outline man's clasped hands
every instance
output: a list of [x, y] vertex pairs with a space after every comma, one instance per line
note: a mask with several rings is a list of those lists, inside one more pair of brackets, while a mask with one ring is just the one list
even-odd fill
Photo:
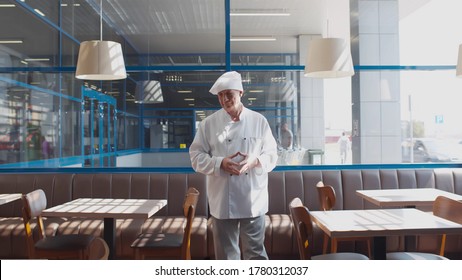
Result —
[[240, 175], [247, 172], [250, 169], [255, 167], [259, 165], [259, 161], [256, 156], [238, 152], [234, 154], [224, 158], [221, 164], [221, 168], [225, 171], [233, 175]]

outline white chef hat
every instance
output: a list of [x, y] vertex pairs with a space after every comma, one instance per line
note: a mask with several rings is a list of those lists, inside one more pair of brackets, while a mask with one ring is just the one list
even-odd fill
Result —
[[233, 89], [243, 91], [242, 81], [241, 76], [242, 75], [235, 71], [231, 71], [225, 73], [219, 77], [211, 88], [209, 92], [215, 95], [224, 90], [231, 89]]

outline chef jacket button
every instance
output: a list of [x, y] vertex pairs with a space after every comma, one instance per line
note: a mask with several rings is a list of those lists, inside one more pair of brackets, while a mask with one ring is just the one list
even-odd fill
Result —
[[228, 139], [228, 142], [231, 142], [231, 139]]
[[244, 173], [247, 175], [248, 175], [248, 173]]
[[231, 177], [233, 174], [230, 174]]

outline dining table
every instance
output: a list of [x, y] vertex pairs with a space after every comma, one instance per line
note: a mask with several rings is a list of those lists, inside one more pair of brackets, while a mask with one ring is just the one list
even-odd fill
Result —
[[313, 222], [317, 224], [330, 238], [358, 237], [362, 236], [367, 237], [372, 237], [374, 241], [373, 250], [373, 259], [380, 260], [386, 259], [386, 238], [389, 236], [412, 235], [431, 234], [462, 234], [462, 225], [433, 215], [434, 214], [426, 212], [413, 208], [401, 208], [397, 209], [382, 209], [360, 210], [347, 210], [313, 211], [310, 212]]
[[104, 219], [104, 239], [110, 248], [109, 259], [114, 259], [116, 250], [116, 219], [147, 219], [156, 213], [167, 204], [167, 199], [123, 199], [101, 198], [79, 198], [44, 210], [42, 215], [50, 217], [75, 217], [96, 218], [100, 218]]
[[356, 193], [366, 201], [371, 202], [371, 203], [380, 207], [431, 207], [437, 196], [444, 196], [456, 200], [462, 201], [462, 195], [457, 194], [433, 188], [407, 188], [405, 189], [389, 189], [367, 190], [357, 190]]
[[[432, 210], [433, 203], [438, 196], [444, 196], [456, 200], [462, 201], [462, 196], [457, 194], [442, 190], [433, 188], [404, 188], [402, 189], [388, 189], [366, 190], [357, 190], [356, 193], [366, 201], [382, 208], [403, 208], [401, 207], [410, 208], [417, 208], [421, 210], [431, 212]], [[404, 238], [405, 251], [411, 251], [415, 249], [416, 241], [416, 237], [413, 235], [406, 235]]]
[[3, 194], [0, 194], [0, 205], [2, 205], [16, 200], [21, 198], [22, 194], [20, 193], [7, 193]]

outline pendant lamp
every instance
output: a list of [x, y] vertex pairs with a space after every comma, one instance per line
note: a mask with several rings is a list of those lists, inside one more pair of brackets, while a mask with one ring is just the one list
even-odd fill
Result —
[[353, 76], [354, 72], [352, 60], [348, 45], [344, 39], [338, 38], [321, 38], [319, 39], [314, 39], [310, 44], [307, 57], [304, 76], [315, 78], [336, 78]]
[[100, 40], [85, 41], [80, 44], [79, 52], [76, 70], [76, 79], [93, 80], [117, 80], [124, 79], [127, 77], [122, 50], [120, 43], [109, 41], [102, 41], [102, 0], [100, 0]]
[[325, 6], [326, 30], [326, 38], [313, 39], [310, 43], [306, 60], [304, 76], [315, 78], [334, 78], [349, 77], [354, 75], [354, 72], [350, 48], [346, 40], [339, 38], [329, 38], [329, 6], [333, 6], [333, 3], [329, 3], [329, 0], [324, 2]]
[[462, 44], [459, 45], [458, 59], [456, 71], [456, 76], [460, 78], [462, 78]]

